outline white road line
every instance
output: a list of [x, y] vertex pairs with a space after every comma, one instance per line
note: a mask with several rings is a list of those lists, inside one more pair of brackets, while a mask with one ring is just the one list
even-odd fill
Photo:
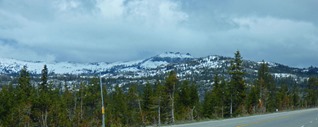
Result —
[[310, 121], [311, 124], [313, 121]]
[[305, 127], [303, 124], [301, 127]]

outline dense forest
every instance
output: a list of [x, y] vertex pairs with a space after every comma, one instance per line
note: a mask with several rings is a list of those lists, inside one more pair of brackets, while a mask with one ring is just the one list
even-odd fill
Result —
[[[305, 85], [300, 85], [296, 82], [292, 81], [276, 81], [269, 71], [269, 68], [266, 62], [262, 63], [258, 70], [258, 75], [253, 83], [246, 83], [245, 78], [246, 72], [243, 71], [242, 58], [238, 50], [227, 71], [229, 78], [226, 78], [218, 72], [209, 72], [213, 74], [213, 85], [203, 93], [199, 93], [197, 84], [185, 80], [183, 81], [179, 80], [175, 71], [171, 71], [165, 78], [165, 80], [154, 83], [146, 83], [146, 85], [135, 84], [126, 89], [117, 85], [109, 92], [104, 85], [102, 88], [103, 95], [101, 95], [100, 79], [96, 77], [87, 82], [76, 84], [76, 89], [71, 89], [67, 86], [62, 86], [62, 84], [54, 84], [48, 81], [48, 68], [44, 65], [42, 72], [40, 84], [32, 84], [32, 80], [26, 66], [21, 69], [16, 86], [13, 83], [3, 84], [0, 93], [0, 126], [39, 126], [43, 127], [52, 126], [75, 126], [81, 127], [102, 126], [102, 115], [105, 115], [105, 120], [106, 126], [143, 126], [152, 125], [156, 126], [211, 119], [219, 119], [274, 112], [288, 110], [292, 110], [315, 107], [318, 105], [318, 78], [312, 77], [305, 81]], [[102, 108], [101, 96], [104, 98], [104, 108]], [[203, 94], [204, 98], [200, 99], [200, 94]]]

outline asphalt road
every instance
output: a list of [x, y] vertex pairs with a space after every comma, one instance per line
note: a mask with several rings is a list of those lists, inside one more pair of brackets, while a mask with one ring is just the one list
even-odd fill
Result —
[[269, 114], [252, 116], [247, 117], [235, 118], [231, 119], [217, 120], [201, 122], [187, 124], [175, 125], [171, 127], [318, 127], [318, 108], [313, 108], [315, 109], [298, 110], [298, 111], [285, 112]]

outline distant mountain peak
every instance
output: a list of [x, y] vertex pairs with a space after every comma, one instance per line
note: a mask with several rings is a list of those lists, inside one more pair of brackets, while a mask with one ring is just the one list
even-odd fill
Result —
[[161, 54], [160, 54], [156, 57], [160, 57], [165, 58], [167, 57], [172, 58], [193, 58], [190, 53], [186, 53], [174, 52], [166, 52]]

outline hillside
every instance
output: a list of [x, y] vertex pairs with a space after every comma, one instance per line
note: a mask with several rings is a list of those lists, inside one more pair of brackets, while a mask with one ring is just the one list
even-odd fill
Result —
[[[0, 59], [0, 72], [2, 76], [11, 76], [15, 77], [23, 66], [27, 66], [29, 71], [35, 76], [40, 74], [44, 64], [47, 64], [51, 78], [55, 75], [74, 75], [87, 77], [96, 76], [101, 72], [106, 77], [110, 79], [119, 79], [114, 84], [127, 84], [137, 82], [140, 80], [148, 80], [153, 82], [158, 79], [163, 79], [166, 73], [172, 70], [177, 71], [178, 76], [181, 80], [185, 80], [185, 79], [202, 84], [210, 84], [212, 77], [215, 72], [222, 74], [226, 77], [228, 67], [232, 58], [222, 56], [214, 55], [196, 58], [192, 57], [189, 53], [185, 54], [177, 52], [166, 52], [149, 58], [133, 61], [106, 63], [108, 62], [90, 63], [60, 62], [48, 63], [40, 61], [25, 61], [3, 58]], [[318, 75], [318, 70], [316, 67], [302, 68], [289, 67], [289, 66], [277, 63], [268, 62], [272, 75], [277, 78], [285, 78], [292, 77], [296, 82], [301, 82], [313, 75]], [[246, 79], [251, 81], [255, 78], [259, 66], [261, 62], [247, 60], [243, 60]]]

